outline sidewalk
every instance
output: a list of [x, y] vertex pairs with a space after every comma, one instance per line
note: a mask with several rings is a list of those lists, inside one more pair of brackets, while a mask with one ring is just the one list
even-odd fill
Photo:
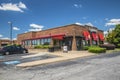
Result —
[[[64, 60], [69, 60], [82, 57], [91, 56], [96, 54], [89, 53], [88, 51], [69, 51], [68, 53], [64, 53], [61, 51], [57, 51], [59, 52], [55, 52], [49, 53], [51, 52], [46, 52], [46, 54], [55, 55], [55, 56], [59, 56], [61, 57], [52, 58], [43, 60], [39, 60], [30, 62], [22, 63], [15, 66], [19, 67], [30, 67], [40, 65], [52, 63], [57, 62], [66, 61]], [[40, 53], [42, 53], [41, 51]]]

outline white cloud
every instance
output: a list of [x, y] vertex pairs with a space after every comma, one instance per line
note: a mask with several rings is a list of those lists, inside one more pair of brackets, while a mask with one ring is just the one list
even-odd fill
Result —
[[108, 31], [104, 31], [104, 35], [108, 34]]
[[26, 5], [24, 3], [20, 2], [15, 4], [9, 3], [2, 3], [0, 6], [0, 10], [1, 10], [8, 11], [6, 10], [12, 11], [25, 12], [21, 9], [27, 9]]
[[76, 22], [75, 24], [79, 25], [83, 25], [94, 26], [91, 22], [86, 23], [82, 23]]
[[13, 38], [13, 40], [17, 40], [17, 38]]
[[30, 24], [30, 27], [35, 28], [43, 28], [45, 26], [34, 24]]
[[19, 5], [19, 8], [27, 9], [26, 5], [24, 3], [20, 2], [19, 1], [18, 7]]
[[78, 5], [76, 4], [73, 5], [78, 8]]
[[21, 29], [17, 27], [13, 27], [13, 30], [19, 30]]
[[0, 37], [3, 37], [2, 33], [1, 35], [0, 33]]
[[30, 27], [33, 28], [28, 30], [30, 31], [41, 31], [44, 26], [36, 24], [30, 24]]
[[41, 31], [43, 29], [29, 29], [29, 31]]
[[111, 32], [116, 28], [109, 28], [109, 32]]
[[84, 25], [82, 23], [77, 22], [74, 24], [80, 25]]
[[82, 5], [80, 4], [74, 4], [73, 6], [77, 8], [82, 8]]
[[90, 22], [86, 23], [84, 24], [90, 26], [95, 26]]
[[5, 39], [9, 40], [11, 39], [7, 37], [4, 37], [0, 39]]
[[108, 21], [105, 25], [106, 26], [113, 26], [119, 24], [120, 24], [120, 19], [112, 19]]
[[105, 38], [108, 34], [108, 31], [104, 31], [103, 34], [104, 32], [104, 36]]

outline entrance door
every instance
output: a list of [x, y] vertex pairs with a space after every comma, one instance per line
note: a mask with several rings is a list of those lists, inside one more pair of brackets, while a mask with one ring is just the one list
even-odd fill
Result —
[[64, 42], [67, 47], [68, 45], [68, 50], [72, 50], [72, 38], [70, 37], [71, 38], [67, 37], [66, 37]]
[[82, 38], [77, 38], [76, 41], [77, 46], [77, 50], [81, 50], [82, 48]]
[[64, 41], [55, 39], [53, 41], [54, 50], [61, 50], [62, 46], [62, 42]]

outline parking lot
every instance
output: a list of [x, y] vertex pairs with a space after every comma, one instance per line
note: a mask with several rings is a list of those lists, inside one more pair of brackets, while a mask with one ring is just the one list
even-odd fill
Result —
[[[15, 66], [18, 62], [13, 60], [17, 60], [21, 61], [25, 59], [33, 58], [34, 59], [35, 57], [47, 55], [47, 53], [33, 54], [35, 55], [27, 54], [16, 54], [12, 55], [0, 56], [0, 60], [3, 60], [1, 61], [0, 62], [1, 63], [0, 66], [0, 80], [85, 80], [83, 79], [88, 80], [120, 80], [120, 76], [119, 75], [120, 71], [119, 67], [120, 67], [119, 63], [120, 64], [119, 60], [120, 58], [120, 52], [116, 53], [110, 54], [104, 54], [92, 56], [79, 58], [70, 60], [66, 60], [66, 61], [42, 65], [38, 65], [38, 66], [22, 68], [16, 67]], [[4, 62], [8, 62], [10, 61], [14, 61], [12, 62], [10, 62], [11, 64], [3, 64]], [[57, 57], [52, 56], [52, 58], [50, 57], [49, 59], [53, 59], [53, 57], [56, 58], [58, 57], [59, 59], [58, 55]], [[62, 54], [65, 55], [72, 55], [70, 54]], [[40, 57], [40, 59], [45, 59], [47, 58], [42, 58]], [[15, 63], [16, 63], [16, 64], [13, 64], [11, 63]]]
[[43, 52], [44, 53], [31, 54], [33, 53], [19, 54], [5, 55], [1, 55], [0, 58], [0, 66], [3, 67], [7, 67], [5, 66], [10, 67], [14, 67], [18, 64], [21, 64], [22, 63], [34, 61], [48, 59], [58, 57], [58, 56], [48, 54]]

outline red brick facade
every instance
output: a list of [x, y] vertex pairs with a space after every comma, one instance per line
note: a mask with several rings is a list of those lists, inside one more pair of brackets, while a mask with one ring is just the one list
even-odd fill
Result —
[[[54, 43], [56, 40], [55, 38], [54, 40], [54, 38], [59, 36], [59, 39], [61, 34], [61, 37], [63, 37], [63, 40], [59, 40], [58, 38], [57, 42], [61, 43], [63, 45], [70, 44], [67, 46], [70, 46], [70, 49], [73, 50], [78, 50], [79, 45], [80, 47], [80, 48], [84, 45], [83, 42], [85, 40], [85, 36], [83, 35], [83, 31], [88, 31], [90, 34], [91, 40], [90, 38], [89, 44], [92, 45], [94, 44], [92, 42], [93, 38], [92, 40], [92, 36], [91, 32], [95, 32], [98, 36], [98, 34], [102, 34], [103, 36], [103, 31], [101, 30], [99, 30], [95, 27], [87, 26], [86, 24], [85, 26], [74, 24], [70, 24], [72, 25], [68, 25], [54, 28], [46, 30], [39, 31], [35, 32], [31, 32], [20, 34], [17, 36], [18, 44], [23, 44], [23, 42], [26, 47], [25, 43], [24, 42], [28, 40], [31, 41], [28, 43], [30, 44], [26, 46], [29, 47], [31, 48], [35, 46], [32, 45], [32, 40], [36, 40], [44, 38], [50, 38], [51, 40], [50, 39], [50, 44], [51, 46], [55, 46]], [[99, 35], [98, 37], [97, 44], [101, 44], [99, 42], [102, 40], [99, 39]], [[57, 44], [60, 46], [62, 45]], [[103, 40], [101, 41], [103, 42]]]

